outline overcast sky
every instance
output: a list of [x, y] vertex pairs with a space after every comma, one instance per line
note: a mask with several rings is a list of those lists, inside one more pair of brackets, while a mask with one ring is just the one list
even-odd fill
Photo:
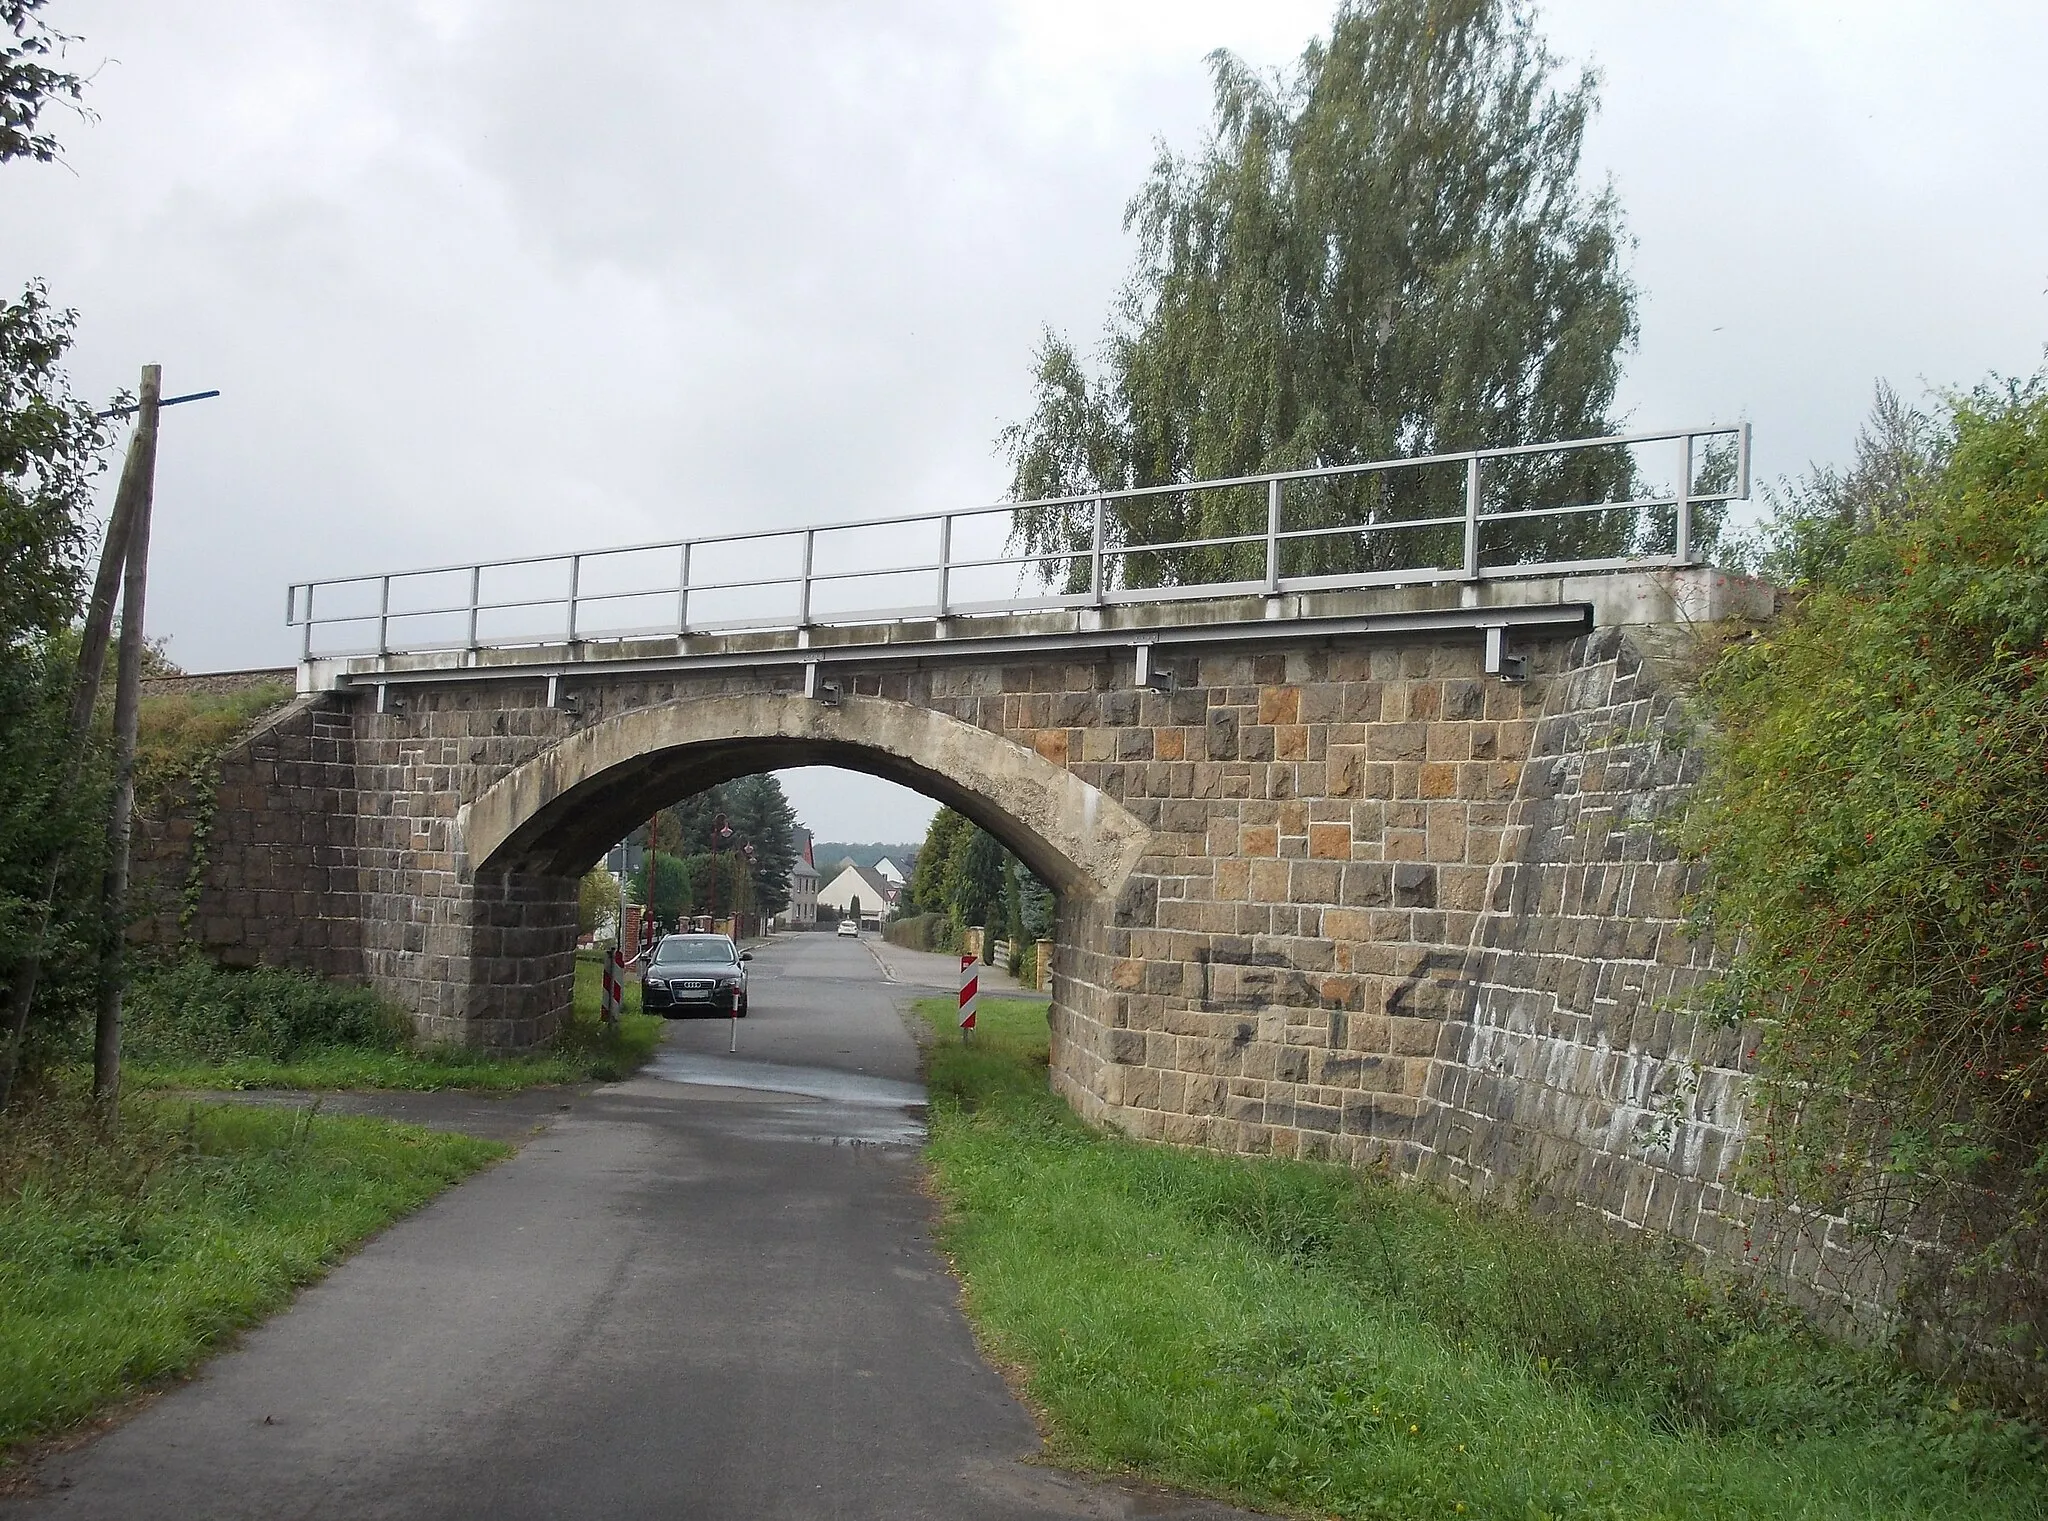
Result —
[[[519, 0], [210, 0], [51, 0], [51, 22], [78, 35], [97, 123], [57, 118], [67, 163], [0, 174], [0, 287], [39, 275], [84, 317], [72, 372], [86, 394], [109, 394], [157, 360], [171, 392], [219, 386], [223, 398], [166, 414], [148, 624], [192, 670], [289, 662], [283, 587], [293, 579], [975, 503], [1001, 495], [994, 433], [1026, 407], [1029, 354], [1046, 323], [1091, 342], [1131, 257], [1120, 214], [1161, 139], [1194, 151], [1208, 119], [1210, 48], [1285, 67], [1329, 18], [1329, 1], [1093, 0], [616, 3], [568, 8]], [[2037, 368], [2048, 333], [2048, 7], [2035, 0], [1644, 5], [1637, 0], [1557, 0], [1542, 12], [1554, 49], [1605, 77], [1586, 169], [1614, 182], [1627, 213], [1643, 320], [1622, 403], [1647, 428], [1749, 418], [1763, 476], [1843, 457], [1879, 376], [1912, 392]], [[883, 784], [802, 772], [788, 784], [804, 818], [826, 839], [918, 838], [931, 805]]]

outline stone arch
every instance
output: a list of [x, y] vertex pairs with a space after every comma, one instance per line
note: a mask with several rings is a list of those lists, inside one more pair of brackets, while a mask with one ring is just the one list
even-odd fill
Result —
[[796, 765], [825, 764], [866, 772], [907, 785], [963, 813], [999, 838], [1064, 895], [1113, 901], [1149, 844], [1149, 829], [1115, 800], [1024, 746], [932, 709], [880, 698], [858, 697], [834, 707], [792, 695], [723, 695], [687, 698], [619, 713], [584, 727], [498, 780], [457, 813], [457, 834], [470, 869], [479, 879], [513, 871], [555, 876], [580, 871], [644, 817], [650, 797], [673, 798], [747, 773]]

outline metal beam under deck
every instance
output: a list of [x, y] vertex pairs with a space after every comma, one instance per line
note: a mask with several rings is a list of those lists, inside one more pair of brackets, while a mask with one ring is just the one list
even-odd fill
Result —
[[1482, 638], [1489, 629], [1521, 631], [1549, 638], [1571, 637], [1594, 627], [1592, 604], [1570, 603], [1414, 610], [1369, 615], [1295, 618], [897, 641], [871, 641], [642, 656], [593, 655], [473, 664], [386, 668], [335, 673], [335, 687], [348, 688], [683, 674], [734, 669], [897, 666], [972, 661], [1028, 660], [1092, 654], [1150, 646], [1157, 652], [1185, 648], [1300, 644], [1458, 634]]

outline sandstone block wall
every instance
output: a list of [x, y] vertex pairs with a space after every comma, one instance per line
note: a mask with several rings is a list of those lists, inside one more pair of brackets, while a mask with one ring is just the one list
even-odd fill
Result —
[[[1117, 897], [1063, 896], [1052, 974], [1053, 1080], [1082, 1114], [1146, 1138], [1382, 1167], [1479, 1192], [1515, 1191], [1672, 1234], [1720, 1257], [1743, 1249], [1727, 1175], [1742, 1133], [1743, 1036], [1685, 1015], [1686, 994], [1709, 969], [1681, 919], [1688, 876], [1656, 829], [1696, 775], [1679, 698], [1654, 686], [1624, 631], [1531, 645], [1525, 685], [1484, 675], [1476, 640], [1181, 655], [1177, 691], [1136, 690], [1130, 654], [994, 664], [954, 662], [854, 674], [844, 711], [869, 702], [931, 709], [1014, 743], [1122, 806], [1149, 834]], [[509, 1046], [544, 1038], [567, 1008], [573, 983], [575, 876], [538, 857], [479, 870], [460, 835], [462, 807], [581, 728], [637, 709], [788, 689], [788, 670], [608, 676], [594, 663], [571, 711], [546, 706], [540, 680], [412, 686], [400, 712], [304, 705], [263, 749], [224, 766], [220, 811], [232, 849], [207, 861], [200, 938], [225, 956], [316, 963], [362, 977], [405, 1004], [430, 1036]], [[649, 808], [722, 776], [653, 756], [602, 785]], [[299, 938], [264, 909], [289, 876], [329, 929]], [[1822, 1255], [1799, 1265], [1815, 1283], [1835, 1269]], [[749, 769], [780, 763], [772, 747], [742, 758]]]
[[352, 714], [330, 697], [303, 698], [267, 718], [216, 759], [209, 786], [181, 780], [136, 816], [133, 846], [133, 899], [140, 915], [131, 933], [138, 941], [164, 948], [192, 945], [223, 964], [292, 966], [347, 980], [361, 979], [364, 918], [356, 849], [357, 795]]
[[573, 997], [577, 878], [543, 873], [478, 873], [462, 854], [455, 827], [459, 808], [485, 786], [568, 730], [569, 718], [541, 705], [539, 690], [518, 689], [481, 707], [474, 692], [457, 693], [439, 707], [430, 700], [405, 713], [357, 712], [358, 858], [363, 910], [363, 974], [369, 983], [410, 1011], [424, 1038], [461, 1044], [523, 1048], [548, 1038], [566, 1015]]

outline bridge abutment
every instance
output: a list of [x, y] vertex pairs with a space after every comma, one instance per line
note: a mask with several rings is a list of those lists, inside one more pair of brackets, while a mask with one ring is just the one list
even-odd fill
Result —
[[488, 709], [462, 704], [410, 713], [354, 711], [358, 809], [355, 846], [362, 907], [362, 980], [409, 1013], [424, 1040], [519, 1050], [547, 1040], [566, 1017], [573, 995], [578, 876], [529, 864], [478, 866], [465, 849], [459, 818], [463, 802], [490, 775], [566, 733], [560, 717], [527, 701]]

